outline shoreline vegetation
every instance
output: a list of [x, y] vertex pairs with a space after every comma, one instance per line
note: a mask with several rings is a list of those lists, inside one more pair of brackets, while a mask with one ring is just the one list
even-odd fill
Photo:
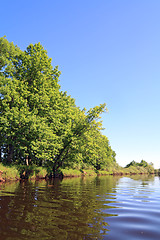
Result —
[[[128, 176], [134, 175], [153, 174], [159, 175], [160, 173], [159, 169], [154, 169], [152, 165], [148, 164], [148, 162], [145, 166], [141, 164], [147, 163], [142, 159], [141, 163], [131, 162], [128, 167], [127, 165], [125, 168], [121, 167], [117, 164], [115, 168], [115, 166], [109, 169], [96, 171], [95, 169], [70, 169], [68, 168], [64, 169], [60, 169], [59, 174], [57, 174], [56, 178], [78, 177], [93, 176], [103, 176], [107, 175]], [[31, 166], [33, 167], [21, 166], [6, 166], [1, 163], [0, 164], [0, 182], [3, 183], [3, 182], [16, 181], [27, 179], [32, 180], [49, 179], [49, 175], [47, 169], [43, 167]]]
[[116, 154], [110, 145], [109, 139], [103, 133], [103, 127], [101, 117], [103, 113], [107, 112], [106, 103], [101, 104], [87, 110], [76, 106], [75, 99], [63, 92], [59, 83], [60, 72], [57, 66], [53, 68], [51, 64], [52, 59], [48, 57], [47, 52], [40, 43], [36, 44], [30, 44], [24, 52], [18, 47], [4, 37], [0, 38], [0, 182], [4, 181], [24, 179], [58, 178], [78, 176], [111, 175], [153, 174], [155, 171], [152, 164], [149, 164], [143, 160], [139, 163], [133, 161], [124, 168], [120, 167], [116, 161]]

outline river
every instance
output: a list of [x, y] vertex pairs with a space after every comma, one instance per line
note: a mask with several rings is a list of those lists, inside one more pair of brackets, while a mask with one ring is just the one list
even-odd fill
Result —
[[123, 177], [107, 176], [95, 177], [73, 178], [67, 178], [50, 182], [43, 181], [31, 182], [19, 182], [0, 184], [0, 240], [19, 240], [24, 239], [36, 240], [65, 240], [98, 239], [123, 240], [160, 239], [160, 178], [156, 176], [143, 176]]

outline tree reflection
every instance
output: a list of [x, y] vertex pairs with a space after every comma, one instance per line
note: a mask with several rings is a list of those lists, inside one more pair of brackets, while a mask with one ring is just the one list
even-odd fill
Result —
[[45, 182], [46, 181], [38, 182], [26, 182], [18, 183], [14, 192], [15, 193], [8, 196], [3, 196], [0, 201], [1, 207], [1, 224], [3, 218], [3, 223], [0, 228], [2, 238], [7, 239], [11, 236], [16, 239], [93, 239], [93, 237], [101, 240], [108, 231], [106, 217], [109, 215], [102, 210], [107, 207], [107, 203], [109, 203], [109, 199], [113, 199], [116, 191], [116, 185], [119, 178], [109, 176], [107, 177], [97, 177], [65, 179], [63, 181]]

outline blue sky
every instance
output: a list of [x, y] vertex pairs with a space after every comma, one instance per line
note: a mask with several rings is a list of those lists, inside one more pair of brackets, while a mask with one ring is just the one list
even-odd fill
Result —
[[160, 168], [160, 147], [159, 143], [160, 131], [160, 26], [160, 1], [158, 0], [89, 0], [35, 0], [33, 1], [7, 0], [1, 2], [0, 26], [0, 36], [6, 35], [7, 39], [17, 45], [23, 50], [31, 43], [35, 43], [40, 42], [48, 52], [49, 57], [51, 57], [53, 66], [58, 65], [61, 72], [60, 83], [63, 91], [67, 91], [69, 95], [76, 99], [77, 106], [90, 108], [105, 102], [107, 105], [109, 112], [102, 115], [103, 125], [105, 129], [103, 133], [109, 138], [112, 148], [116, 151], [118, 164], [124, 166], [133, 160], [140, 162], [143, 159], [149, 162], [153, 162], [156, 168]]

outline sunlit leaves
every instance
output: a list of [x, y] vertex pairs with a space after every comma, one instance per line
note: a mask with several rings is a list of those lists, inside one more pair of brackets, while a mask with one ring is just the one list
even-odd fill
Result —
[[84, 109], [82, 110], [75, 105], [75, 100], [60, 90], [59, 80], [60, 72], [57, 66], [54, 69], [51, 64], [51, 60], [40, 43], [34, 45], [30, 44], [25, 51], [22, 51], [12, 43], [10, 43], [4, 38], [0, 38], [0, 125], [1, 137], [0, 142], [3, 154], [3, 161], [13, 162], [17, 161], [25, 163], [26, 158], [29, 159], [29, 164], [35, 163], [40, 165], [50, 162], [55, 172], [59, 167], [74, 166], [76, 162], [82, 165], [85, 163], [97, 169], [105, 167], [109, 162], [114, 162], [115, 156], [110, 146], [107, 138], [101, 134], [102, 124], [100, 117], [102, 113], [107, 111], [106, 104], [102, 104], [88, 110]]

